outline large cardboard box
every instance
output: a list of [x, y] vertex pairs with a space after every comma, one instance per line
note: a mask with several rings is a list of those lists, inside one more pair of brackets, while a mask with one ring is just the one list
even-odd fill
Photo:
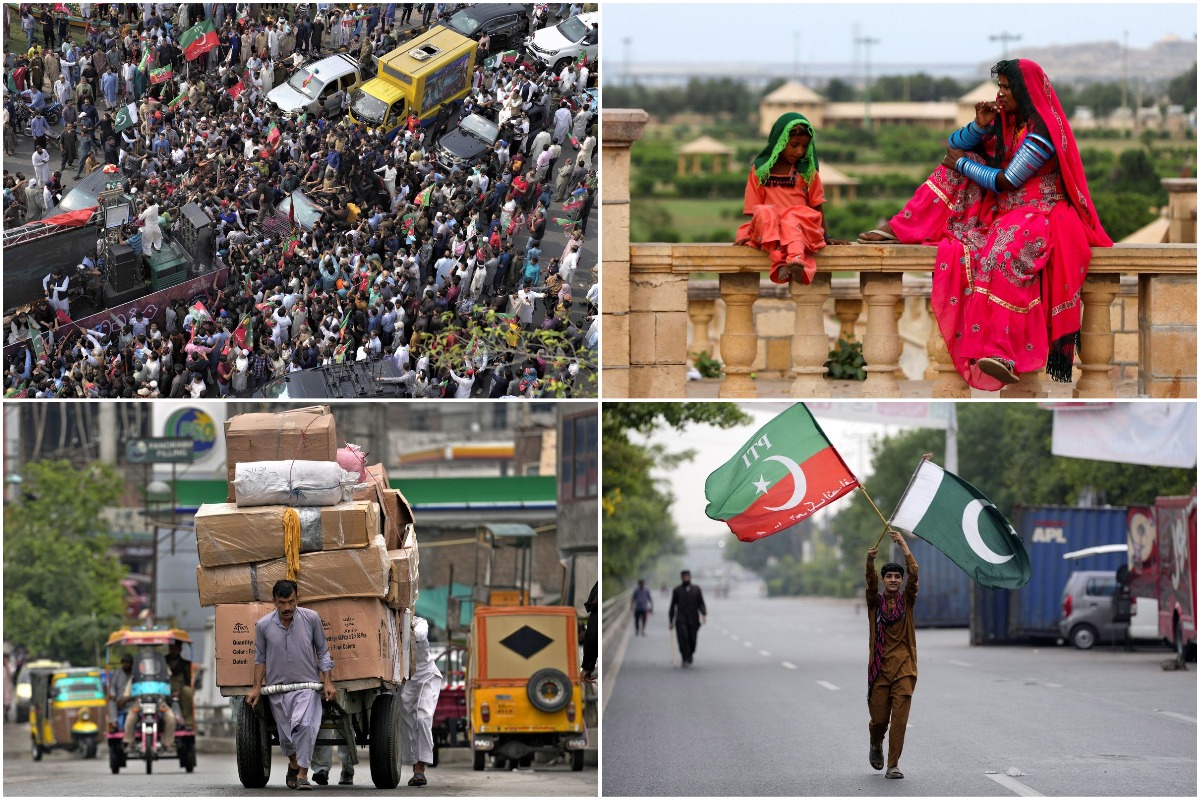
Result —
[[360, 479], [360, 484], [365, 484], [360, 488], [355, 490], [354, 500], [378, 500], [380, 491], [390, 490], [390, 479], [383, 464], [376, 464], [367, 466]]
[[387, 539], [388, 548], [393, 550], [403, 547], [411, 534], [414, 518], [411, 507], [402, 493], [394, 488], [379, 492], [384, 516], [384, 534]]
[[[321, 618], [328, 648], [334, 663], [333, 681], [343, 681], [376, 678], [399, 683], [411, 675], [410, 636], [403, 636], [405, 613], [392, 610], [378, 599], [360, 598], [342, 598], [301, 604], [317, 613]], [[253, 684], [255, 623], [275, 609], [272, 603], [217, 604], [215, 616], [216, 651], [216, 685], [221, 686], [248, 686]]]
[[[241, 462], [291, 460], [337, 461], [337, 436], [335, 420], [328, 406], [314, 406], [274, 413], [248, 413], [237, 415], [226, 421], [224, 427], [226, 446], [227, 481], [230, 485], [234, 481], [236, 464]], [[226, 500], [233, 502], [231, 485]]]
[[[383, 600], [388, 594], [391, 568], [383, 535], [375, 536], [369, 547], [308, 553], [300, 555], [300, 571], [297, 578], [301, 604], [338, 597], [372, 597]], [[273, 584], [287, 577], [286, 561], [281, 558], [264, 562], [213, 567], [197, 566], [197, 580], [201, 605], [208, 606], [224, 603], [242, 603], [270, 601]]]
[[[232, 503], [203, 504], [194, 518], [200, 564], [207, 567], [265, 561], [284, 557], [284, 517], [289, 508], [284, 506], [268, 506], [241, 508]], [[381, 516], [379, 504], [372, 502], [350, 502], [328, 507], [295, 507], [301, 523], [300, 548], [302, 553], [365, 547], [381, 532]]]
[[418, 594], [419, 554], [416, 539], [412, 537], [403, 548], [387, 551], [391, 567], [387, 604], [394, 609], [414, 609]]

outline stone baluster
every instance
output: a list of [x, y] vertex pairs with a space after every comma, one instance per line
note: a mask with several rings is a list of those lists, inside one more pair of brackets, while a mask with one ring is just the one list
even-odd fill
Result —
[[[894, 310], [894, 317], [899, 343], [899, 349], [897, 355], [897, 361], [903, 353], [904, 341], [899, 332], [899, 324], [905, 310], [905, 298], [902, 297], [897, 300]], [[897, 382], [904, 381], [906, 377], [901, 366], [897, 363], [897, 367], [894, 373], [894, 377]]]
[[759, 293], [759, 273], [722, 273], [719, 280], [721, 295], [726, 307], [724, 330], [719, 341], [723, 360], [725, 377], [719, 389], [719, 397], [757, 397], [757, 390], [751, 376], [757, 353], [757, 338], [754, 319], [754, 305]]
[[711, 357], [713, 352], [713, 343], [710, 337], [709, 326], [715, 314], [715, 300], [709, 299], [693, 299], [688, 301], [688, 314], [692, 327], [692, 339], [689, 351], [689, 356], [699, 353]]
[[839, 321], [839, 338], [853, 341], [855, 337], [855, 327], [863, 309], [863, 302], [861, 298], [839, 298], [834, 301], [834, 314]]
[[1114, 334], [1112, 329], [1110, 307], [1119, 291], [1119, 275], [1110, 273], [1092, 274], [1085, 281], [1082, 291], [1083, 306], [1081, 340], [1079, 359], [1082, 373], [1073, 392], [1075, 398], [1111, 398], [1115, 396], [1115, 387], [1110, 373], [1114, 352]]
[[1030, 399], [1045, 398], [1049, 396], [1048, 378], [1044, 368], [1036, 371], [1018, 373], [1019, 382], [1005, 386], [1000, 391], [999, 396], [1006, 399]]
[[934, 373], [932, 392], [933, 398], [967, 398], [971, 396], [970, 388], [954, 367], [937, 321], [933, 316], [931, 300], [926, 299], [926, 305], [929, 315], [933, 318], [927, 343], [927, 350], [930, 360], [930, 368]]
[[902, 297], [901, 273], [862, 273], [862, 292], [867, 309], [867, 326], [863, 347], [867, 377], [862, 389], [862, 397], [883, 398], [900, 396], [899, 386], [895, 378], [900, 350], [900, 342], [894, 309], [896, 301]]
[[825, 272], [817, 272], [811, 285], [807, 286], [795, 281], [790, 284], [790, 290], [795, 306], [795, 326], [792, 341], [792, 374], [794, 378], [791, 388], [791, 396], [797, 398], [830, 397], [831, 393], [824, 376], [826, 371], [825, 363], [829, 349], [829, 340], [824, 328], [824, 317], [823, 310], [831, 291], [830, 274]]

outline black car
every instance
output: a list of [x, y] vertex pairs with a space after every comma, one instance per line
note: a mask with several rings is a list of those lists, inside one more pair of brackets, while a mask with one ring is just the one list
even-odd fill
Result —
[[[511, 146], [511, 128], [505, 127], [503, 136], [497, 123], [477, 113], [472, 113], [463, 118], [457, 127], [439, 138], [436, 149], [436, 161], [447, 170], [456, 167], [465, 169], [482, 159], [500, 138], [508, 137]], [[529, 133], [530, 139], [546, 126], [545, 110], [543, 106], [533, 106], [529, 112], [530, 129]]]
[[494, 53], [504, 50], [516, 49], [522, 45], [530, 29], [530, 21], [524, 5], [503, 3], [478, 3], [459, 10], [451, 16], [445, 25], [463, 35], [479, 41], [486, 32], [490, 37], [490, 51]]

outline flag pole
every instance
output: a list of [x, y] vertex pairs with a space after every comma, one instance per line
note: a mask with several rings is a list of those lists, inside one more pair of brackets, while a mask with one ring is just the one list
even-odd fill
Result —
[[872, 508], [884, 523], [884, 527], [875, 545], [876, 549], [879, 546], [885, 533], [889, 530], [889, 522], [882, 514], [863, 485], [859, 483], [858, 488], [870, 504]]
[[[916, 473], [915, 471], [908, 483], [897, 504], [897, 508], [902, 503], [904, 498], [908, 492]], [[890, 526], [887, 520], [884, 520], [885, 524], [884, 530], [877, 541], [875, 547], [878, 547], [882, 540], [883, 536], [888, 530]], [[882, 515], [869, 496], [868, 494], [867, 498], [876, 512], [882, 519]], [[924, 453], [921, 459], [922, 463], [932, 458], [932, 453]], [[860, 484], [859, 488], [863, 490], [864, 495], [867, 494], [864, 487]]]

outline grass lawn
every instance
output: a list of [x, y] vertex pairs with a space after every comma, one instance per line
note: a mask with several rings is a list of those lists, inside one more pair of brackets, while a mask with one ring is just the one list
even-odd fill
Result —
[[671, 217], [671, 227], [678, 231], [682, 241], [712, 241], [714, 232], [723, 230], [728, 232], [728, 238], [732, 242], [733, 234], [742, 222], [742, 201], [738, 199], [634, 199], [632, 204], [631, 237], [634, 241], [644, 241], [646, 226], [637, 222], [642, 215], [653, 216], [656, 209], [666, 211]]

